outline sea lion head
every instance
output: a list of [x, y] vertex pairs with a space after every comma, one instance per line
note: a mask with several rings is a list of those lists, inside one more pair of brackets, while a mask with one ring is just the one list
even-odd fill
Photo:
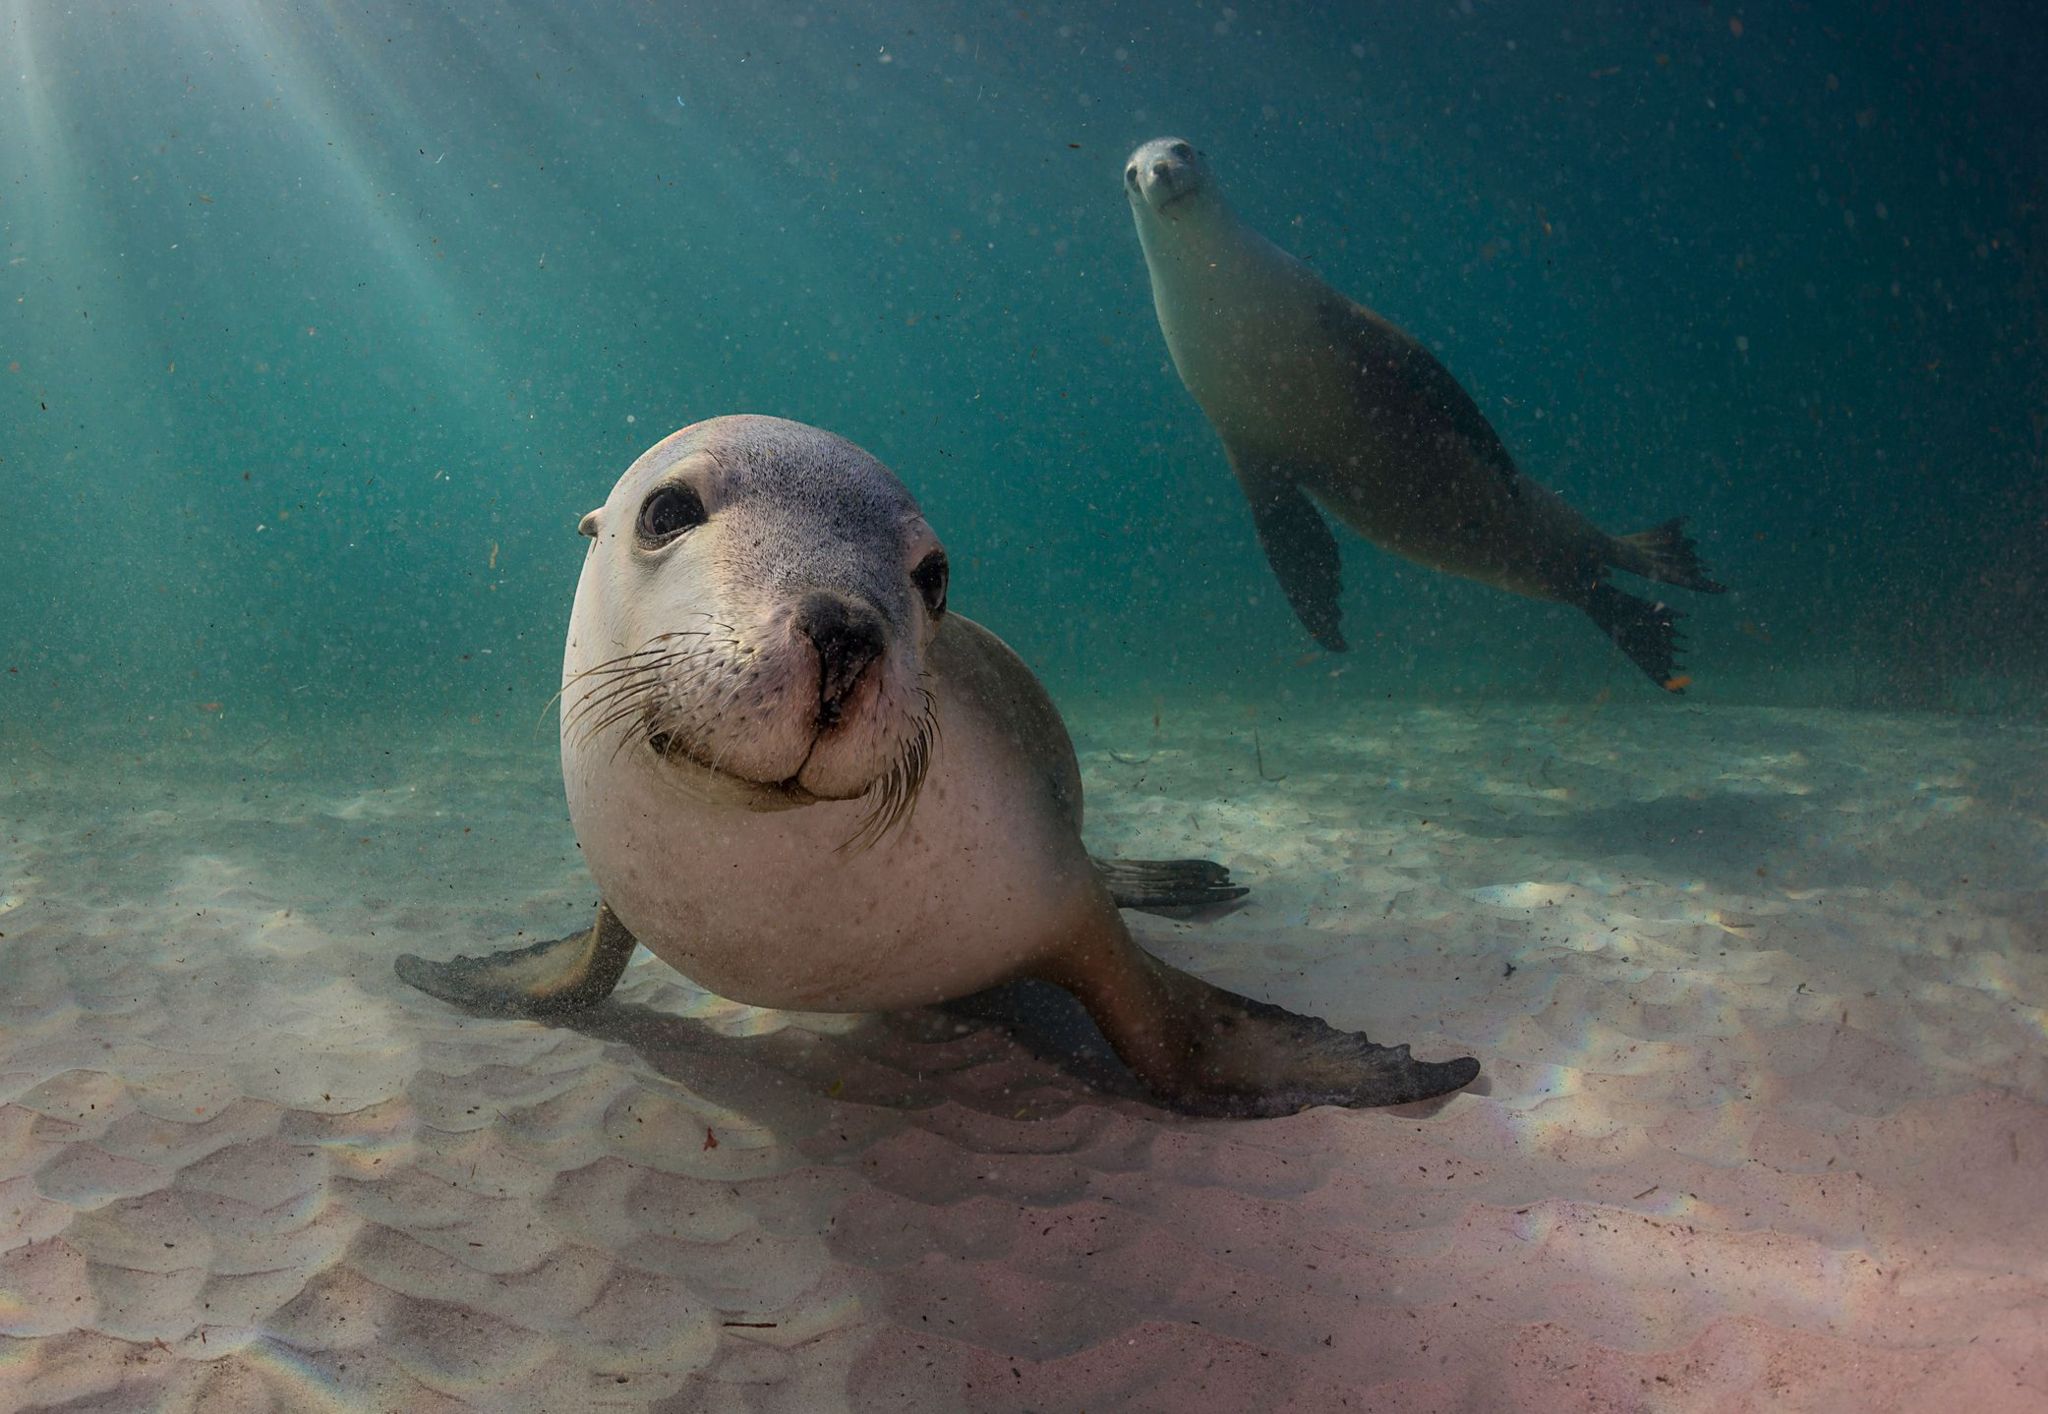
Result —
[[1220, 203], [1220, 195], [1211, 178], [1204, 157], [1187, 140], [1165, 136], [1143, 144], [1131, 154], [1124, 168], [1124, 189], [1142, 231], [1151, 222], [1177, 222], [1202, 215]]
[[906, 487], [875, 458], [842, 438], [803, 424], [763, 416], [727, 416], [685, 427], [639, 457], [580, 528], [594, 540], [578, 598], [578, 624], [565, 677], [564, 733], [607, 734], [701, 787], [705, 774], [758, 793], [757, 808], [874, 796], [879, 830], [907, 814], [921, 784], [935, 729], [926, 653], [946, 608], [947, 556]]

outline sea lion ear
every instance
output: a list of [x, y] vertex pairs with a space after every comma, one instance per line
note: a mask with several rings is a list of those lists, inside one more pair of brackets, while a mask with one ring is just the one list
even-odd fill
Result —
[[578, 528], [579, 534], [586, 537], [595, 538], [599, 530], [599, 517], [602, 507], [587, 513], [580, 521]]

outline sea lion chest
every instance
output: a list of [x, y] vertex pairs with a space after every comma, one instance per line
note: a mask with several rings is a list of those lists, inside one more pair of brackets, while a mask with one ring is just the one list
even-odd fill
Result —
[[862, 800], [763, 811], [697, 798], [650, 755], [615, 753], [609, 743], [564, 748], [565, 785], [579, 843], [606, 902], [642, 943], [683, 974], [718, 994], [757, 1005], [821, 1011], [876, 1011], [930, 1004], [1004, 981], [1039, 953], [1065, 910], [1076, 907], [1086, 870], [1056, 865], [1063, 847], [1055, 817], [1033, 794], [1046, 788], [1025, 765], [979, 742], [965, 713], [947, 714], [941, 701], [941, 729], [923, 789], [909, 818], [872, 845], [853, 844], [871, 807]]
[[1280, 253], [1255, 251], [1204, 258], [1200, 253], [1163, 259], [1154, 270], [1155, 309], [1175, 368], [1212, 423], [1232, 448], [1255, 446], [1276, 454], [1287, 451], [1290, 441], [1346, 416], [1352, 400], [1343, 362], [1318, 321], [1320, 284]]

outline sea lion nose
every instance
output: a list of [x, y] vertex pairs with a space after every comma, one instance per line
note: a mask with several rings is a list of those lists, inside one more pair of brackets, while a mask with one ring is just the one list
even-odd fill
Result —
[[881, 655], [885, 642], [882, 622], [873, 612], [836, 595], [818, 593], [808, 596], [797, 610], [793, 627], [812, 642], [819, 659], [819, 718], [824, 725], [836, 724], [845, 698], [849, 696], [870, 664]]
[[1169, 177], [1172, 169], [1170, 163], [1163, 159], [1159, 159], [1153, 164], [1152, 171], [1154, 177], [1164, 181]]

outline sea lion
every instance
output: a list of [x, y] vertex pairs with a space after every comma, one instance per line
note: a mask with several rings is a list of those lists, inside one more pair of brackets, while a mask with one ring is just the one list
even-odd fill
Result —
[[1619, 591], [1606, 581], [1611, 567], [1707, 593], [1719, 593], [1677, 520], [1634, 535], [1611, 536], [1519, 470], [1498, 436], [1460, 384], [1422, 344], [1392, 323], [1347, 298], [1237, 218], [1197, 152], [1182, 139], [1161, 137], [1136, 149], [1124, 168], [1125, 189], [1148, 265], [1158, 318], [1174, 365], [1215, 428], [1250, 506], [1260, 542], [1298, 619], [1324, 648], [1342, 652], [1339, 549], [1316, 504], [1375, 544], [1423, 564], [1528, 596], [1579, 606], [1656, 684], [1678, 692], [1676, 609]]
[[1131, 940], [1118, 905], [1214, 902], [1242, 895], [1221, 867], [1204, 861], [1098, 863], [1081, 844], [1081, 776], [1060, 716], [1033, 674], [993, 633], [947, 610], [948, 558], [912, 496], [881, 462], [829, 432], [773, 418], [736, 415], [685, 427], [638, 458], [580, 529], [591, 537], [570, 622], [561, 695], [561, 754], [571, 821], [603, 900], [591, 930], [549, 943], [449, 963], [401, 956], [398, 975], [431, 994], [476, 1008], [542, 1016], [589, 1006], [611, 992], [637, 942], [703, 986], [732, 999], [768, 1007], [858, 1013], [939, 1003], [1026, 976], [1071, 990], [1130, 1069], [1168, 1106], [1203, 1115], [1276, 1115], [1318, 1104], [1385, 1106], [1462, 1088], [1479, 1070], [1470, 1057], [1437, 1064], [1212, 986], [1151, 957]]

